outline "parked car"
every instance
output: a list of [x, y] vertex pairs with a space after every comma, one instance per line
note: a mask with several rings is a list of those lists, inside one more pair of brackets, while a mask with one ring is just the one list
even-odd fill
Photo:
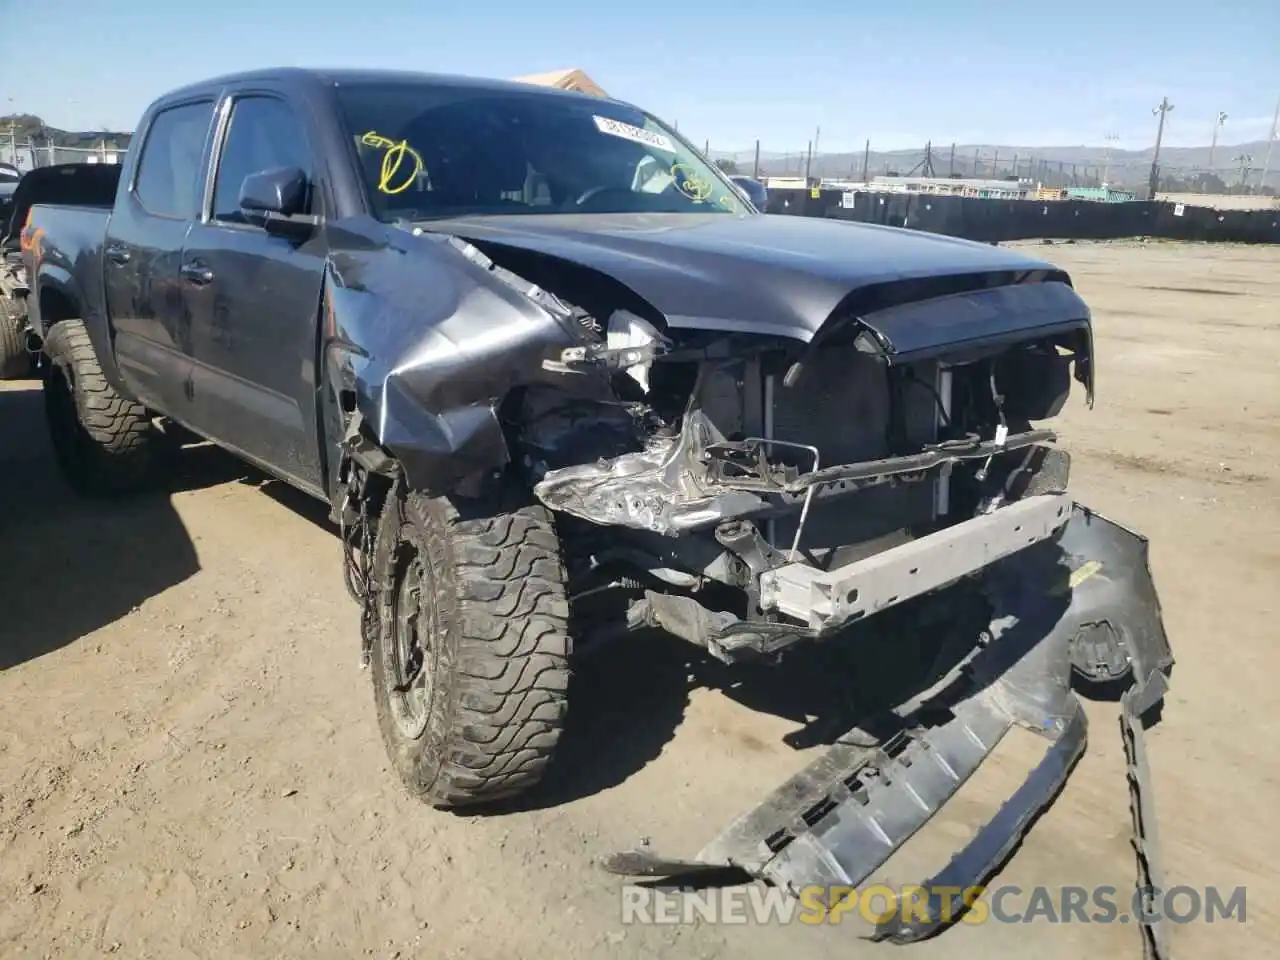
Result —
[[[645, 641], [658, 627], [727, 662], [775, 660], [801, 643], [841, 642], [868, 620], [964, 656], [927, 671], [913, 700], [867, 721], [688, 862], [642, 852], [610, 862], [616, 870], [652, 874], [732, 865], [797, 891], [811, 884], [859, 883], [943, 804], [1015, 724], [1045, 737], [1045, 761], [942, 875], [958, 892], [981, 881], [1049, 802], [1085, 745], [1085, 718], [1069, 678], [1124, 688], [1126, 744], [1141, 748], [1141, 716], [1161, 701], [1171, 660], [1142, 539], [1071, 500], [1068, 461], [1049, 425], [1074, 388], [1093, 398], [1095, 358], [1089, 311], [1060, 269], [1009, 250], [895, 228], [759, 214], [677, 131], [629, 103], [518, 84], [387, 72], [280, 70], [221, 77], [162, 96], [142, 116], [111, 207], [35, 204], [24, 232], [32, 327], [42, 344], [48, 426], [66, 479], [88, 495], [133, 491], [156, 469], [154, 420], [175, 422], [328, 504], [341, 529], [349, 587], [363, 608], [362, 642], [384, 744], [410, 792], [439, 807], [483, 804], [528, 790], [546, 773], [565, 722], [574, 645]], [[914, 940], [938, 928], [941, 909], [882, 929], [880, 935]], [[861, 659], [865, 676], [907, 654], [878, 648]], [[1143, 763], [1132, 761], [1132, 783], [1146, 792]]]
[[745, 195], [755, 208], [761, 212], [767, 212], [768, 200], [768, 190], [764, 183], [754, 178], [743, 175], [731, 175], [730, 180], [740, 188], [741, 192]]

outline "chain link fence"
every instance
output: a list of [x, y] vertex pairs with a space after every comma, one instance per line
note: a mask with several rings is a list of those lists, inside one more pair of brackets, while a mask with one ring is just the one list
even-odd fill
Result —
[[[863, 182], [879, 176], [923, 176], [1025, 181], [1047, 188], [1122, 186], [1141, 189], [1149, 183], [1151, 157], [1086, 149], [1075, 159], [1043, 156], [1034, 150], [929, 144], [915, 149], [877, 151], [869, 140], [861, 150], [845, 151], [817, 150], [813, 144], [799, 149], [774, 149], [760, 141], [753, 147], [724, 149], [705, 141], [701, 145], [714, 161], [736, 173], [760, 177], [793, 177], [832, 182]], [[1159, 173], [1161, 191], [1192, 189], [1209, 173], [1218, 185], [1209, 189], [1224, 194], [1245, 194], [1257, 192], [1263, 187], [1280, 188], [1280, 149], [1275, 159], [1251, 168], [1211, 170], [1162, 161]]]
[[117, 164], [123, 161], [124, 151], [104, 141], [97, 146], [75, 147], [59, 146], [30, 139], [22, 139], [0, 131], [0, 163], [11, 165], [24, 172], [40, 167], [70, 163], [98, 163]]

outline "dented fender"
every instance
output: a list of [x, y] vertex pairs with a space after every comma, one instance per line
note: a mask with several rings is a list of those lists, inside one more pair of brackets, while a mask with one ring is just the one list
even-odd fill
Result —
[[333, 236], [327, 269], [321, 349], [327, 385], [346, 412], [360, 412], [375, 440], [399, 459], [411, 487], [432, 492], [450, 490], [470, 478], [502, 467], [510, 459], [496, 409], [512, 388], [560, 377], [543, 369], [543, 362], [579, 342], [555, 298], [494, 265], [473, 248], [444, 235], [415, 233], [371, 223], [344, 227]]

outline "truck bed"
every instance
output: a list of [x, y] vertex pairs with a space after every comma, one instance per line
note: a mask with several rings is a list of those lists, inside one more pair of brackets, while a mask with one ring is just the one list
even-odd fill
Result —
[[12, 197], [11, 217], [0, 222], [0, 240], [13, 240], [26, 222], [30, 208], [35, 204], [97, 208], [109, 210], [113, 205], [122, 167], [112, 164], [63, 164], [34, 170], [23, 177]]
[[[29, 246], [32, 263], [40, 262], [47, 273], [63, 273], [86, 300], [79, 307], [83, 312], [104, 314], [102, 274], [102, 252], [111, 210], [100, 206], [60, 204], [37, 204], [32, 206], [24, 243]], [[51, 320], [44, 309], [34, 309], [30, 314], [37, 333], [43, 337]]]

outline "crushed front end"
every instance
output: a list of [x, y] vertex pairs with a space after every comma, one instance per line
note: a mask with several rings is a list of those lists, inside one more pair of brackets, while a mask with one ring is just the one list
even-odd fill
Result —
[[[633, 313], [614, 311], [598, 345], [564, 351], [565, 384], [527, 389], [505, 416], [518, 427], [512, 440], [539, 500], [568, 519], [570, 556], [597, 572], [625, 566], [628, 584], [643, 583], [626, 612], [631, 627], [657, 626], [704, 647], [724, 661], [777, 653], [796, 641], [832, 636], [856, 621], [981, 574], [991, 563], [1058, 535], [1072, 509], [1065, 493], [1070, 463], [1044, 422], [1059, 413], [1076, 378], [1092, 388], [1092, 345], [1087, 311], [1067, 285], [1048, 282], [910, 302], [829, 324], [807, 343], [755, 335], [661, 330]], [[1023, 316], [1023, 325], [984, 323], [978, 332], [956, 324], [920, 341], [917, 330], [956, 310], [988, 317]]]

